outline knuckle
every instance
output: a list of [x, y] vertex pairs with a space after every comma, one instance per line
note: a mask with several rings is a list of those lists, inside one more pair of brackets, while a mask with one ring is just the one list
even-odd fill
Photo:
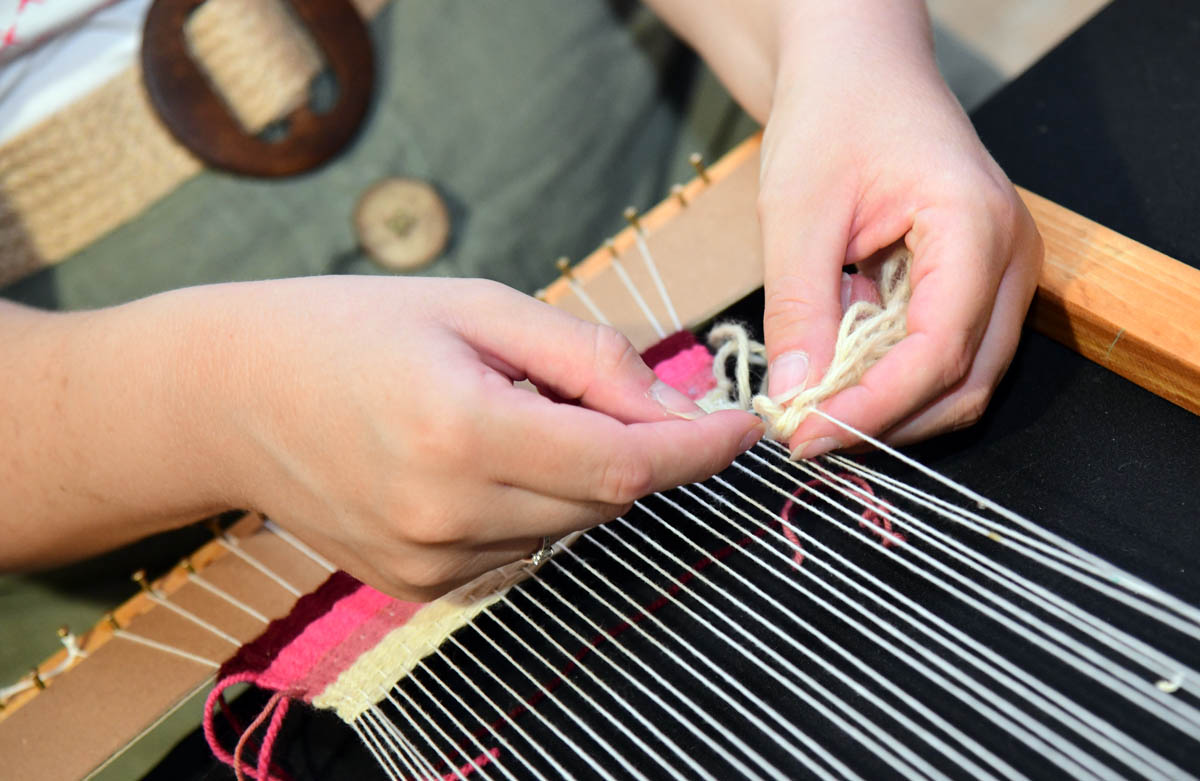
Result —
[[594, 367], [600, 376], [617, 372], [622, 369], [640, 362], [640, 357], [636, 349], [627, 337], [611, 326], [603, 325], [594, 325], [593, 352]]
[[642, 455], [635, 454], [613, 459], [606, 466], [599, 485], [600, 501], [614, 505], [626, 506], [649, 493], [653, 486], [653, 472], [648, 459]]
[[960, 383], [968, 376], [974, 360], [974, 351], [970, 336], [967, 332], [963, 331], [952, 336], [945, 348], [941, 383], [943, 389], [954, 387]]
[[767, 333], [775, 333], [783, 330], [798, 322], [803, 323], [812, 322], [821, 317], [824, 311], [812, 298], [802, 295], [805, 288], [801, 279], [795, 279], [796, 284], [791, 284], [792, 280], [791, 275], [781, 275], [775, 279], [770, 291], [766, 292], [764, 314], [764, 328]]
[[951, 412], [950, 423], [951, 430], [957, 430], [969, 427], [979, 422], [988, 406], [992, 395], [991, 387], [980, 387], [964, 389]]
[[464, 539], [466, 530], [464, 522], [451, 513], [427, 510], [411, 517], [405, 525], [405, 536], [410, 544], [422, 547], [437, 547], [450, 545], [460, 542]]

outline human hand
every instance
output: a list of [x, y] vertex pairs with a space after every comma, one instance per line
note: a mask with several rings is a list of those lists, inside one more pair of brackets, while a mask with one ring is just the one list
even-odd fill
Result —
[[[855, 19], [853, 6], [872, 11], [862, 2], [831, 9], [819, 19], [801, 14], [783, 22], [782, 39], [804, 40], [805, 45], [781, 48], [779, 70], [764, 137], [759, 209], [764, 238], [766, 283], [765, 337], [770, 365], [769, 393], [773, 398], [799, 385], [814, 386], [829, 366], [842, 313], [851, 301], [873, 296], [872, 284], [865, 276], [845, 277], [843, 264], [870, 262], [877, 252], [902, 239], [913, 254], [913, 291], [907, 318], [908, 335], [853, 386], [829, 398], [818, 407], [835, 418], [892, 444], [902, 444], [976, 422], [1011, 359], [1035, 285], [1043, 249], [1033, 221], [1002, 171], [990, 157], [935, 68], [923, 14], [875, 5], [870, 24]], [[796, 456], [807, 457], [856, 444], [858, 438], [820, 416], [810, 415], [788, 441]]]
[[[255, 377], [206, 414], [219, 438], [225, 470], [214, 481], [228, 487], [227, 503], [261, 510], [366, 582], [407, 599], [430, 600], [483, 572], [532, 554], [544, 534], [553, 538], [612, 519], [645, 494], [709, 477], [756, 441], [762, 428], [754, 417], [737, 411], [704, 415], [683, 395], [659, 382], [629, 343], [613, 330], [581, 321], [500, 285], [483, 281], [338, 277], [223, 286], [219, 365], [234, 377]], [[538, 395], [513, 385], [526, 376], [548, 394]]]

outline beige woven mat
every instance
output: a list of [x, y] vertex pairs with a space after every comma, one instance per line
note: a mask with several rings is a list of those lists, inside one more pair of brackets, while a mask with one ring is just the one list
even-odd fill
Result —
[[[65, 258], [130, 219], [198, 172], [203, 165], [177, 142], [160, 123], [142, 85], [140, 65], [135, 65], [89, 94], [0, 147], [0, 286]], [[203, 66], [241, 124], [254, 133], [306, 100], [308, 85], [321, 67], [321, 58], [311, 40], [295, 22], [281, 0], [207, 0], [190, 18], [184, 32], [194, 57]], [[353, 0], [365, 19], [374, 16], [388, 0]]]

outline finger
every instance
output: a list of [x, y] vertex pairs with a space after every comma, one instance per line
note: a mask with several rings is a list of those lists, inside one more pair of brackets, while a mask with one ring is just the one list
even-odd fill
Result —
[[764, 331], [769, 364], [768, 393], [775, 398], [797, 387], [809, 386], [823, 374], [832, 358], [838, 325], [841, 315], [841, 269], [844, 262], [849, 228], [849, 215], [839, 215], [820, 205], [780, 196], [765, 195], [760, 202], [760, 215], [764, 239], [765, 283]]
[[968, 375], [964, 380], [932, 404], [906, 419], [888, 432], [884, 438], [890, 445], [901, 446], [925, 439], [936, 434], [969, 426], [980, 418], [995, 388], [1008, 368], [1021, 336], [1021, 326], [1037, 283], [1034, 274], [1022, 274], [1019, 270], [1006, 275], [998, 292], [988, 328]]
[[704, 479], [722, 470], [761, 436], [762, 422], [748, 413], [724, 410], [693, 421], [673, 420], [627, 424], [586, 408], [557, 404], [535, 395], [513, 389], [509, 394], [494, 394], [487, 409], [490, 422], [481, 434], [484, 451], [505, 454], [490, 464], [490, 475], [496, 480], [560, 498], [624, 505], [652, 492]]
[[463, 308], [467, 314], [457, 317], [458, 333], [477, 349], [496, 358], [484, 361], [494, 366], [499, 361], [565, 400], [578, 400], [585, 406], [607, 414], [623, 422], [663, 420], [679, 416], [696, 417], [703, 413], [690, 398], [660, 381], [628, 340], [612, 328], [587, 322], [502, 286], [488, 286]]
[[[859, 384], [832, 397], [819, 406], [823, 412], [869, 435], [876, 436], [927, 405], [967, 376], [991, 315], [996, 289], [989, 272], [993, 244], [984, 230], [982, 239], [960, 222], [958, 231], [944, 228], [917, 248], [923, 254], [914, 261], [914, 289], [908, 312], [908, 335], [862, 377]], [[810, 415], [788, 442], [796, 456], [809, 457], [857, 443], [859, 436], [818, 415]]]

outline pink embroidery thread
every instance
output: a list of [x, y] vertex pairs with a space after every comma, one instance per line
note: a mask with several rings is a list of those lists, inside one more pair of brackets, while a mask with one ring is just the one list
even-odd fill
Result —
[[[866, 505], [859, 526], [878, 535], [883, 548], [892, 547], [907, 540], [904, 535], [893, 527], [887, 504], [876, 496], [869, 483], [857, 475], [842, 472], [838, 477], [854, 484], [858, 489], [851, 492], [859, 495]], [[796, 547], [795, 563], [798, 567], [803, 562], [803, 551], [798, 537], [793, 529], [790, 514], [797, 501], [805, 492], [825, 483], [818, 479], [812, 479], [798, 487], [789, 500], [784, 505], [780, 513], [783, 522], [782, 526], [786, 536]]]

